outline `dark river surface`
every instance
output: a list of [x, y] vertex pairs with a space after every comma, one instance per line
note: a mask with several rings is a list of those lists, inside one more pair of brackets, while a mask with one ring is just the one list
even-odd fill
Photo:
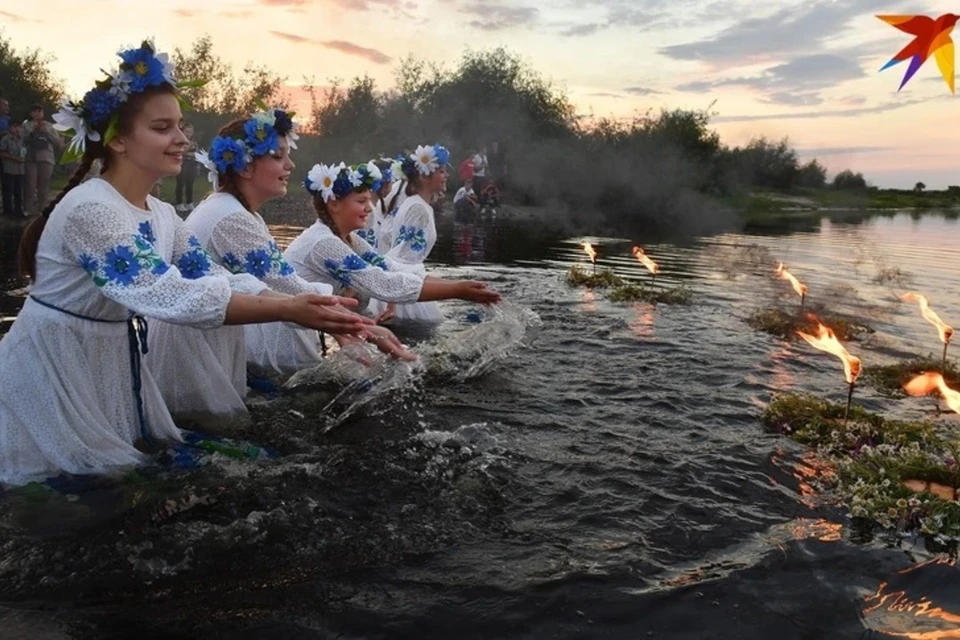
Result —
[[[378, 396], [328, 432], [321, 414], [333, 392], [325, 386], [252, 396], [253, 422], [219, 434], [268, 449], [268, 457], [209, 454], [191, 469], [159, 462], [121, 481], [61, 481], [10, 492], [0, 498], [0, 638], [772, 638], [777, 640], [835, 638], [960, 639], [960, 579], [952, 561], [926, 551], [922, 540], [857, 535], [843, 510], [810, 484], [817, 464], [806, 448], [765, 430], [758, 417], [776, 391], [809, 391], [841, 403], [847, 395], [839, 360], [798, 341], [782, 340], [751, 329], [743, 319], [757, 308], [798, 304], [789, 284], [773, 277], [778, 260], [810, 287], [808, 305], [857, 316], [878, 330], [866, 342], [847, 345], [868, 366], [940, 351], [937, 337], [916, 308], [897, 299], [907, 289], [923, 293], [946, 322], [960, 323], [960, 241], [956, 217], [939, 214], [846, 215], [798, 217], [676, 244], [648, 243], [644, 238], [552, 237], [548, 219], [461, 224], [444, 217], [431, 259], [436, 274], [489, 279], [511, 304], [475, 325], [470, 304], [442, 303], [450, 321], [423, 345], [440, 365]], [[589, 264], [580, 243], [595, 244], [601, 266], [642, 282], [650, 277], [629, 253], [637, 243], [662, 267], [655, 286], [687, 285], [693, 294], [689, 305], [611, 303], [602, 292], [570, 287], [563, 276], [573, 263]], [[871, 410], [910, 419], [925, 416], [929, 401], [884, 398], [864, 385], [854, 400]], [[16, 290], [13, 263], [20, 226], [0, 226], [0, 285]], [[23, 298], [3, 294], [0, 309], [6, 330]], [[300, 226], [273, 225], [284, 246]]]

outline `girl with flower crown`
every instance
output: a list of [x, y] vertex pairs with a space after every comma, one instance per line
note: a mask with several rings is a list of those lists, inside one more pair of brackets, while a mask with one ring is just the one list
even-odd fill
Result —
[[[286, 195], [289, 176], [295, 166], [290, 158], [290, 150], [296, 148], [296, 127], [291, 114], [279, 109], [270, 109], [229, 123], [220, 130], [209, 151], [198, 153], [199, 161], [207, 168], [215, 190], [196, 207], [185, 220], [185, 225], [213, 261], [235, 274], [250, 274], [275, 291], [293, 295], [311, 293], [327, 296], [334, 292], [329, 284], [307, 282], [285, 261], [265, 222], [257, 212], [267, 201]], [[158, 322], [151, 334], [150, 347], [158, 355], [148, 362], [163, 397], [175, 417], [246, 416], [247, 368], [245, 328], [254, 342], [262, 335], [257, 325], [196, 328]], [[381, 350], [408, 359], [415, 359], [388, 329], [372, 326], [370, 336]], [[335, 336], [343, 345], [350, 336]]]
[[402, 173], [400, 162], [396, 160], [380, 159], [372, 162], [380, 170], [383, 177], [371, 190], [372, 212], [368, 217], [365, 229], [357, 231], [357, 235], [365, 240], [381, 254], [386, 253], [390, 247], [386, 244], [392, 237], [391, 227], [393, 218], [389, 213], [395, 214], [402, 200], [399, 195], [406, 182], [401, 179]]
[[[403, 201], [390, 224], [388, 236], [381, 240], [389, 248], [383, 255], [396, 261], [422, 266], [434, 245], [437, 237], [432, 201], [439, 194], [445, 192], [449, 152], [441, 145], [421, 146], [402, 160], [401, 169], [409, 181], [406, 190], [407, 197]], [[392, 312], [397, 320], [413, 322], [438, 323], [445, 319], [436, 302], [415, 302], [396, 305]], [[381, 317], [386, 311], [389, 301], [374, 298], [368, 306], [374, 317]]]
[[[294, 297], [268, 292], [264, 284], [249, 275], [234, 275], [214, 265], [170, 206], [148, 195], [156, 179], [179, 173], [186, 140], [178, 126], [182, 117], [172, 65], [147, 42], [140, 47], [120, 52], [120, 69], [99, 83], [78, 102], [67, 102], [54, 118], [58, 130], [72, 132], [65, 162], [80, 158], [80, 166], [61, 193], [25, 231], [19, 250], [20, 268], [32, 280], [29, 295], [16, 321], [0, 345], [0, 483], [17, 485], [63, 472], [78, 474], [114, 472], [145, 460], [134, 442], [183, 441], [151, 375], [139, 360], [146, 351], [146, 317], [201, 327], [285, 320], [316, 329], [360, 332], [369, 321], [334, 305], [337, 298], [306, 294]], [[95, 159], [102, 159], [102, 175], [80, 184]]]
[[[340, 165], [315, 165], [308, 173], [304, 186], [313, 194], [313, 204], [319, 220], [301, 233], [284, 252], [284, 258], [305, 280], [330, 284], [338, 294], [350, 289], [360, 301], [359, 311], [372, 296], [390, 302], [426, 301], [456, 298], [487, 304], [498, 302], [501, 296], [481, 282], [432, 278], [425, 277], [422, 264], [403, 263], [381, 255], [355, 232], [364, 228], [371, 209], [371, 190], [383, 178], [380, 169], [373, 163], [352, 166]], [[255, 344], [248, 343], [248, 357], [253, 365], [272, 368], [284, 373], [301, 369], [317, 362], [318, 341], [315, 333], [296, 329], [280, 323], [272, 323], [258, 328], [268, 337]]]

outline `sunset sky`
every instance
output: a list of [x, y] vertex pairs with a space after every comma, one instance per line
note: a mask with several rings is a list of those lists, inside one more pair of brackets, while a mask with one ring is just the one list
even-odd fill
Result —
[[323, 85], [330, 78], [370, 74], [382, 89], [390, 86], [398, 61], [409, 55], [454, 66], [464, 50], [503, 46], [518, 54], [549, 79], [563, 87], [582, 114], [625, 116], [653, 107], [703, 108], [716, 100], [714, 125], [727, 144], [743, 144], [754, 136], [787, 137], [805, 158], [816, 156], [832, 171], [853, 168], [881, 187], [911, 187], [920, 180], [932, 189], [960, 183], [960, 158], [952, 146], [960, 141], [956, 120], [957, 104], [931, 58], [898, 94], [906, 63], [879, 73], [879, 68], [912, 38], [876, 18], [876, 14], [923, 14], [935, 17], [959, 6], [944, 0], [887, 3], [882, 0], [757, 1], [753, 0], [348, 0], [93, 0], [37, 0], [2, 3], [0, 26], [16, 48], [39, 48], [55, 55], [54, 70], [74, 93], [83, 93], [98, 76], [98, 68], [115, 67], [116, 50], [152, 36], [161, 50], [186, 47], [197, 37], [209, 33], [220, 56], [238, 66], [251, 60], [279, 71], [294, 86], [310, 75]]

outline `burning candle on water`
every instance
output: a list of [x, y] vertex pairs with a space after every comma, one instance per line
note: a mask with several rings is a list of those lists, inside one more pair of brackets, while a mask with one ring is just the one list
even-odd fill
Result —
[[953, 332], [953, 328], [945, 324], [935, 312], [929, 308], [929, 304], [925, 296], [912, 292], [908, 292], [902, 296], [902, 300], [909, 302], [918, 302], [919, 304], [922, 316], [929, 322], [936, 327], [940, 338], [944, 346], [943, 351], [941, 368], [941, 372], [945, 373], [946, 359], [947, 351]]
[[856, 381], [861, 371], [861, 360], [857, 357], [851, 355], [836, 337], [834, 331], [818, 321], [817, 336], [813, 336], [801, 331], [796, 333], [812, 346], [820, 350], [837, 356], [843, 363], [845, 378], [849, 386], [847, 402], [844, 417], [844, 424], [846, 423], [851, 405], [853, 393]]
[[940, 392], [949, 408], [956, 413], [960, 413], [960, 392], [952, 389], [947, 386], [942, 375], [935, 372], [926, 372], [915, 377], [904, 385], [903, 387], [907, 394], [913, 396], [924, 396], [936, 391]]
[[781, 261], [776, 271], [778, 278], [789, 281], [794, 289], [801, 299], [801, 312], [803, 311], [805, 303], [805, 299], [808, 289], [806, 285], [802, 283], [785, 268], [783, 263]]
[[593, 265], [593, 271], [595, 274], [596, 268], [596, 263], [597, 253], [590, 243], [584, 242], [582, 246], [584, 250], [590, 258]]
[[643, 249], [638, 246], [634, 246], [632, 249], [632, 253], [637, 259], [641, 263], [649, 270], [652, 275], [651, 285], [655, 282], [656, 275], [661, 271], [658, 264], [646, 255]]

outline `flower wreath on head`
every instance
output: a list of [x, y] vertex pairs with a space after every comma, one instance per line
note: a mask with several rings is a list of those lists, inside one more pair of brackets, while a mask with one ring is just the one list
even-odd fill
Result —
[[384, 181], [384, 173], [372, 162], [348, 166], [342, 162], [338, 165], [315, 164], [307, 174], [304, 185], [309, 192], [320, 195], [325, 202], [342, 198], [354, 191], [368, 189], [373, 190]]
[[371, 189], [376, 192], [380, 190], [384, 184], [390, 183], [394, 181], [395, 177], [400, 171], [399, 164], [396, 160], [387, 158], [381, 158], [379, 162], [390, 163], [387, 167], [380, 169], [373, 160], [367, 163], [368, 168], [377, 169], [382, 176], [372, 184]]
[[[204, 86], [205, 81], [197, 80], [178, 82], [175, 78], [175, 70], [166, 53], [157, 53], [151, 41], [145, 41], [139, 47], [119, 51], [117, 55], [122, 59], [119, 68], [99, 82], [78, 101], [64, 100], [59, 111], [53, 115], [54, 129], [66, 133], [71, 137], [71, 141], [61, 158], [61, 165], [73, 162], [82, 156], [86, 149], [86, 141], [102, 142], [105, 147], [117, 134], [119, 122], [119, 108], [132, 95], [144, 92], [149, 88], [167, 84], [176, 89]], [[184, 108], [189, 107], [183, 97], [178, 94], [178, 99]], [[97, 129], [103, 129], [103, 136]]]
[[398, 158], [401, 164], [401, 170], [408, 178], [412, 178], [419, 174], [426, 177], [431, 175], [448, 163], [449, 157], [449, 152], [445, 147], [438, 145], [419, 145], [411, 155], [405, 157], [401, 154]]
[[244, 122], [242, 137], [224, 135], [216, 137], [212, 142], [209, 152], [201, 150], [196, 153], [196, 161], [208, 169], [208, 178], [215, 191], [218, 187], [218, 175], [230, 172], [240, 173], [251, 161], [258, 157], [277, 152], [280, 147], [280, 137], [284, 137], [290, 149], [296, 149], [297, 125], [291, 118], [296, 114], [276, 108], [269, 109], [261, 105], [264, 110], [254, 114]]

